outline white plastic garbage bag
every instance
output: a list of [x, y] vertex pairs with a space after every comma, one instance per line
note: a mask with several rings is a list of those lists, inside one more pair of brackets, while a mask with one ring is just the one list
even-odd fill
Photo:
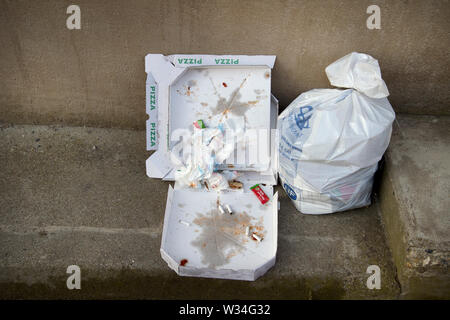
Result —
[[326, 73], [332, 85], [351, 89], [314, 89], [300, 95], [280, 114], [278, 124], [280, 131], [279, 158], [279, 174], [283, 187], [299, 211], [308, 214], [320, 214], [336, 212], [369, 205], [374, 175], [378, 164], [389, 143], [395, 114], [387, 98], [389, 94], [387, 87], [382, 79], [378, 61], [366, 54], [352, 52], [326, 67]]

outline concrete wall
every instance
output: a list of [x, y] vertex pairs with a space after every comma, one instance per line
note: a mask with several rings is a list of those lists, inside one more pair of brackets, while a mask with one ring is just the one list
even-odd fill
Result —
[[[366, 1], [362, 0], [296, 1], [150, 1], [88, 0], [8, 1], [0, 0], [0, 121], [19, 123], [61, 123], [77, 125], [136, 128], [143, 129], [146, 116], [144, 110], [145, 88], [144, 55], [150, 53], [272, 54], [278, 56], [273, 74], [273, 91], [284, 107], [301, 92], [314, 88], [329, 87], [323, 68], [331, 62], [352, 51], [366, 52], [379, 59], [383, 74], [391, 93], [390, 100], [397, 112], [429, 114], [450, 114], [450, 52], [450, 5], [448, 1]], [[66, 25], [66, 8], [71, 4], [78, 4], [81, 9], [81, 30], [67, 30]], [[366, 25], [366, 9], [372, 3], [381, 7], [381, 30], [367, 30]]]

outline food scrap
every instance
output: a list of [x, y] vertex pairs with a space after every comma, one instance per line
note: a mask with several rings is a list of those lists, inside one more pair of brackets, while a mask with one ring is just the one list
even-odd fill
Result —
[[180, 262], [180, 266], [185, 266], [188, 262], [188, 260], [186, 259], [182, 259]]
[[228, 181], [229, 187], [232, 189], [242, 189], [243, 187], [243, 186], [242, 182], [237, 181], [235, 180], [231, 180], [233, 181]]

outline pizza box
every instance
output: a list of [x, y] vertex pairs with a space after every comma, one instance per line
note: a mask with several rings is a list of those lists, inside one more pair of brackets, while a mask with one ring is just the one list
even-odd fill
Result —
[[[243, 148], [244, 162], [235, 153], [217, 168], [239, 171], [239, 181], [243, 183], [243, 189], [219, 191], [187, 188], [175, 183], [175, 187], [169, 186], [160, 253], [170, 268], [182, 276], [190, 276], [254, 281], [275, 264], [277, 245], [277, 231], [278, 197], [272, 188], [277, 182], [277, 138], [276, 131], [278, 111], [278, 102], [271, 92], [270, 79], [275, 56], [162, 55], [158, 54], [148, 54], [145, 60], [147, 76], [146, 92], [147, 128], [147, 149], [156, 151], [146, 160], [147, 176], [170, 181], [174, 180], [174, 165], [171, 159], [171, 152], [177, 143], [174, 134], [187, 128], [200, 119], [210, 127], [216, 127], [224, 117], [239, 118], [245, 131], [260, 130], [268, 132], [267, 137], [268, 153], [266, 157], [259, 157], [257, 162], [249, 162], [248, 150]], [[258, 184], [270, 200], [263, 205], [249, 187]], [[220, 208], [231, 207], [232, 213], [224, 213]]]

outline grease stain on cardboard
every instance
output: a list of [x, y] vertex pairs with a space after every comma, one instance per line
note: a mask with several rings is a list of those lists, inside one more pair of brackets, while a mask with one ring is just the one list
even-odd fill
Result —
[[195, 240], [190, 243], [199, 250], [202, 257], [202, 263], [206, 265], [210, 268], [215, 268], [227, 264], [230, 259], [246, 249], [247, 244], [251, 238], [247, 237], [245, 233], [246, 227], [249, 226], [264, 238], [265, 232], [262, 217], [257, 220], [249, 215], [246, 211], [237, 212], [232, 215], [226, 214], [221, 214], [217, 208], [215, 208], [205, 214], [197, 213], [197, 217], [192, 222], [202, 230]]

